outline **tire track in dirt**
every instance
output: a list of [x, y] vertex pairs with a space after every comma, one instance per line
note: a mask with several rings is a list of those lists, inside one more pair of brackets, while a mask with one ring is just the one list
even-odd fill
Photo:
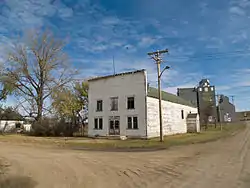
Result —
[[197, 188], [211, 188], [209, 187], [218, 188], [238, 188], [243, 187], [238, 183], [241, 182], [240, 178], [243, 174], [242, 167], [243, 167], [250, 163], [250, 159], [246, 158], [249, 152], [250, 144], [250, 129], [249, 124], [245, 131], [234, 137], [226, 139], [220, 140], [214, 143], [204, 144], [207, 145], [206, 149], [210, 150], [207, 154], [197, 158], [196, 164], [190, 169], [187, 168], [180, 181], [174, 181], [171, 187], [190, 188], [188, 187]]
[[0, 143], [0, 155], [8, 159], [13, 165], [13, 173], [21, 173], [27, 175], [31, 175], [34, 180], [38, 182], [38, 188], [50, 187], [57, 188], [72, 187], [76, 188], [80, 187], [101, 188], [117, 187], [126, 188], [133, 187], [148, 188], [154, 187], [181, 188], [211, 188], [209, 187], [229, 188], [240, 185], [236, 181], [243, 178], [243, 174], [249, 172], [245, 167], [247, 163], [250, 163], [249, 154], [250, 140], [250, 128], [248, 127], [245, 131], [234, 137], [218, 141], [213, 143], [199, 144], [173, 148], [169, 150], [143, 153], [127, 153], [78, 151], [40, 148], [36, 146], [32, 147], [19, 146], [6, 143]]

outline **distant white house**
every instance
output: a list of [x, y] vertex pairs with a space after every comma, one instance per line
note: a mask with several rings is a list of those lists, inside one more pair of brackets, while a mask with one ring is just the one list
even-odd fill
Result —
[[31, 124], [24, 124], [24, 121], [12, 120], [0, 120], [0, 131], [1, 131], [5, 130], [3, 131], [8, 132], [14, 129], [22, 128], [20, 127], [22, 126], [24, 130], [24, 131], [29, 132], [31, 129]]
[[[148, 87], [147, 80], [147, 74], [145, 70], [137, 70], [139, 71], [128, 72], [107, 76], [93, 78], [89, 80], [89, 91], [88, 98], [89, 96], [88, 131], [88, 136], [121, 136], [145, 138], [157, 137], [160, 133], [159, 122], [158, 99], [158, 90], [154, 88]], [[186, 118], [189, 113], [196, 113], [198, 112], [197, 108], [192, 106], [192, 104], [177, 96], [166, 92], [162, 92], [163, 125], [164, 131], [164, 135], [170, 135], [180, 133], [186, 133], [187, 129]]]

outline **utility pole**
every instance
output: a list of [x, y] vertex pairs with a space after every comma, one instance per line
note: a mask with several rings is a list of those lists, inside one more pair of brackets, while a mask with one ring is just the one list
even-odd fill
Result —
[[234, 100], [235, 96], [232, 95], [231, 97], [232, 99], [232, 103], [234, 106]]
[[222, 100], [221, 95], [217, 94], [216, 97], [217, 95], [218, 105], [218, 109], [219, 117], [220, 129], [222, 132], [222, 128], [221, 115], [221, 110], [220, 105], [223, 101], [222, 102], [223, 98]]
[[160, 66], [162, 62], [161, 54], [166, 53], [168, 53], [168, 49], [159, 51], [152, 52], [149, 52], [148, 55], [154, 60], [157, 65], [157, 69], [158, 85], [158, 90], [159, 106], [159, 114], [160, 130], [160, 142], [163, 142], [164, 140], [163, 128], [162, 121], [162, 106], [161, 102], [162, 98], [161, 87], [161, 79], [162, 73], [166, 70], [170, 68], [169, 66], [166, 66], [161, 73]]
[[114, 55], [112, 56], [113, 60], [112, 58], [113, 62], [113, 72], [115, 76], [115, 71], [116, 73], [115, 68], [115, 62]]

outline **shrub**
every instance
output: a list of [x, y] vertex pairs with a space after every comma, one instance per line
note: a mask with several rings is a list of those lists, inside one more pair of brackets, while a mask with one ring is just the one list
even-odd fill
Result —
[[73, 136], [73, 133], [77, 130], [78, 126], [74, 126], [70, 123], [66, 122], [63, 120], [57, 121], [59, 120], [53, 119], [44, 119], [43, 121], [39, 122], [34, 122], [32, 125], [32, 129], [30, 133], [30, 135], [35, 136], [65, 136], [69, 137]]
[[53, 134], [53, 121], [52, 123], [49, 119], [45, 119], [39, 122], [35, 122], [32, 124], [32, 128], [30, 134], [33, 136], [52, 136]]

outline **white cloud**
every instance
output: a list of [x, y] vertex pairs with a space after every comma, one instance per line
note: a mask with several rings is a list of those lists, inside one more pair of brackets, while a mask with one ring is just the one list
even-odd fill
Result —
[[106, 17], [104, 18], [103, 18], [102, 22], [101, 20], [102, 24], [107, 25], [113, 25], [118, 24], [122, 21], [120, 20], [116, 17]]
[[230, 6], [229, 12], [233, 14], [241, 16], [245, 15], [245, 12], [242, 8], [235, 6], [231, 7]]
[[242, 6], [240, 7], [245, 8], [250, 7], [250, 2], [247, 0], [242, 0], [238, 2], [239, 6]]
[[232, 89], [232, 86], [222, 85], [218, 85], [217, 87], [216, 85], [216, 90], [221, 92], [222, 91], [228, 90]]
[[148, 37], [145, 37], [141, 38], [140, 42], [138, 44], [139, 47], [144, 48], [149, 47], [155, 43], [156, 43], [158, 39], [156, 38]]

